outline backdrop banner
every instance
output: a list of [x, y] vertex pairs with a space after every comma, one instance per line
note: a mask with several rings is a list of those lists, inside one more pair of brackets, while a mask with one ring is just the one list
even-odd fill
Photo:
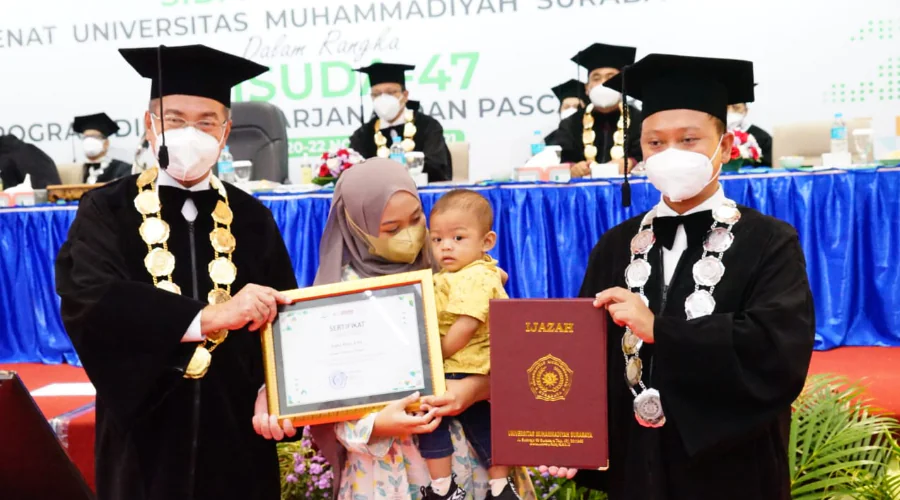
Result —
[[443, 123], [448, 141], [470, 141], [473, 180], [505, 176], [528, 158], [535, 131], [542, 137], [557, 128], [558, 104], [549, 88], [571, 78], [587, 76], [568, 59], [593, 42], [637, 46], [639, 57], [652, 52], [678, 53], [753, 60], [758, 88], [750, 118], [767, 128], [779, 123], [833, 118], [833, 114], [880, 117], [875, 130], [893, 135], [891, 105], [900, 102], [900, 3], [895, 0], [758, 0], [751, 3], [733, 0], [170, 0], [5, 0], [0, 23], [0, 66], [5, 77], [0, 102], [0, 130], [36, 144], [61, 163], [82, 157], [69, 128], [73, 116], [104, 111], [117, 120], [122, 130], [113, 142], [116, 156], [130, 162], [144, 130], [142, 119], [149, 97], [149, 81], [141, 79], [116, 52], [116, 48], [201, 43], [269, 65], [271, 71], [236, 88], [235, 101], [262, 100], [279, 106], [287, 114], [292, 162], [341, 146], [372, 110], [365, 83], [352, 69], [378, 61], [415, 64], [407, 82], [411, 98], [422, 102], [423, 110]]

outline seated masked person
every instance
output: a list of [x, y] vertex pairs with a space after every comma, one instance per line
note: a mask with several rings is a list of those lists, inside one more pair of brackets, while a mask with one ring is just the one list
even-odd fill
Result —
[[583, 113], [576, 113], [560, 122], [559, 130], [562, 162], [571, 164], [571, 177], [591, 177], [591, 168], [594, 163], [604, 166], [599, 170], [605, 175], [616, 175], [624, 173], [626, 156], [630, 169], [641, 160], [640, 139], [640, 111], [631, 105], [625, 108], [630, 117], [629, 144], [625, 145], [622, 97], [620, 93], [602, 84], [619, 74], [621, 68], [634, 62], [636, 49], [632, 47], [618, 46], [596, 43], [574, 55], [571, 60], [588, 71], [588, 81], [584, 87], [590, 102]]
[[[726, 130], [727, 105], [753, 101], [753, 65], [746, 61], [652, 54], [624, 71], [624, 93], [643, 101], [642, 145], [647, 178], [662, 194], [652, 210], [626, 221], [605, 233], [592, 251], [580, 294], [595, 299], [594, 306], [608, 310], [608, 405], [610, 468], [606, 471], [578, 471], [575, 482], [607, 492], [611, 500], [790, 500], [791, 496], [788, 444], [792, 403], [804, 387], [815, 336], [814, 306], [807, 275], [805, 259], [796, 230], [786, 223], [728, 199], [718, 178], [723, 164], [729, 161], [733, 138]], [[606, 84], [621, 91], [623, 79], [618, 77]], [[549, 470], [550, 474], [570, 476], [572, 471]]]
[[354, 132], [350, 138], [350, 147], [366, 158], [379, 157], [386, 158], [390, 156], [390, 148], [394, 140], [400, 141], [406, 152], [417, 151], [424, 153], [425, 158], [424, 171], [428, 176], [429, 182], [449, 181], [452, 177], [451, 157], [443, 135], [444, 131], [440, 123], [433, 118], [420, 112], [417, 106], [410, 105], [409, 94], [405, 84], [406, 79], [405, 72], [416, 66], [402, 64], [376, 63], [356, 71], [368, 75], [371, 87], [370, 95], [373, 103], [374, 116]]
[[131, 174], [132, 166], [124, 162], [108, 157], [110, 142], [108, 138], [118, 132], [119, 126], [105, 113], [75, 117], [72, 126], [73, 131], [80, 135], [84, 154], [87, 160], [84, 165], [83, 180], [85, 184], [105, 183]]
[[[559, 113], [560, 123], [575, 114], [584, 109], [587, 98], [585, 91], [585, 84], [579, 80], [571, 79], [556, 86], [551, 89], [559, 101]], [[556, 129], [545, 137], [544, 141], [547, 146], [561, 146], [561, 139], [559, 129]]]
[[727, 120], [727, 124], [729, 132], [740, 131], [747, 133], [754, 138], [760, 149], [761, 154], [760, 159], [754, 163], [764, 166], [772, 166], [772, 136], [764, 130], [751, 122], [748, 116], [749, 107], [747, 103], [737, 103], [728, 106]]

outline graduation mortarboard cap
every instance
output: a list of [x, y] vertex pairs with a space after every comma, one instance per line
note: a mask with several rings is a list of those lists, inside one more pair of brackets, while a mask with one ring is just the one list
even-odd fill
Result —
[[358, 68], [355, 71], [368, 75], [371, 87], [383, 83], [395, 83], [399, 84], [405, 89], [406, 76], [404, 72], [415, 69], [414, 65], [388, 63], [382, 63], [378, 62], [366, 67]]
[[636, 55], [636, 48], [632, 47], [611, 45], [599, 43], [595, 43], [577, 54], [570, 60], [585, 68], [589, 73], [599, 68], [611, 68], [620, 69], [625, 66], [634, 63]]
[[88, 130], [95, 130], [101, 133], [104, 137], [108, 137], [118, 132], [119, 126], [109, 116], [104, 113], [99, 113], [90, 115], [80, 116], [74, 118], [72, 127], [75, 132], [81, 134]]
[[152, 80], [151, 99], [171, 95], [186, 95], [210, 98], [230, 107], [231, 90], [236, 85], [266, 72], [269, 68], [246, 59], [202, 45], [171, 46], [141, 48], [119, 49], [120, 53], [131, 66], [142, 76]]
[[625, 70], [623, 74], [618, 75], [604, 84], [642, 102], [644, 118], [661, 111], [676, 109], [689, 109], [707, 113], [725, 122], [728, 104], [754, 102], [754, 87], [753, 64], [749, 61], [661, 54], [650, 54]]
[[579, 80], [571, 79], [556, 86], [551, 89], [560, 102], [567, 98], [576, 97], [584, 101], [588, 100], [585, 91], [585, 84]]

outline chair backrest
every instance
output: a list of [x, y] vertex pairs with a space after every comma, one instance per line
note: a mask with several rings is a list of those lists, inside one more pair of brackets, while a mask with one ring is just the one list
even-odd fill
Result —
[[[776, 126], [773, 131], [773, 161], [775, 169], [782, 167], [780, 158], [788, 156], [798, 156], [806, 158], [803, 164], [817, 166], [822, 164], [821, 154], [830, 152], [830, 130], [833, 122], [829, 120], [788, 124]], [[857, 149], [852, 138], [853, 131], [862, 128], [872, 128], [872, 118], [855, 118], [847, 121], [847, 136], [850, 153], [856, 153]]]
[[469, 180], [469, 150], [470, 146], [468, 142], [449, 142], [447, 145], [450, 153], [452, 165], [452, 181], [465, 181]]
[[84, 176], [83, 164], [79, 163], [65, 163], [61, 164], [56, 164], [62, 185], [78, 185], [84, 183]]
[[269, 103], [257, 102], [239, 102], [232, 105], [232, 130], [228, 141], [229, 149], [236, 161], [249, 160], [253, 163], [251, 180], [268, 180], [281, 183], [288, 178], [288, 155], [287, 120], [281, 109]]

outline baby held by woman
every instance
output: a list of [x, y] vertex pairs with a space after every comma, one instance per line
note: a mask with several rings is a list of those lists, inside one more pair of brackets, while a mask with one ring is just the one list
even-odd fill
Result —
[[[508, 298], [503, 286], [504, 273], [487, 253], [495, 246], [497, 235], [492, 231], [493, 213], [490, 204], [482, 195], [470, 190], [454, 190], [439, 198], [430, 215], [431, 246], [434, 259], [442, 269], [434, 278], [435, 291], [445, 375], [447, 379], [457, 380], [473, 375], [488, 375], [490, 370], [489, 301]], [[451, 474], [452, 445], [449, 419], [444, 419], [432, 433], [419, 435], [419, 451], [427, 463], [432, 483], [422, 491], [424, 500], [463, 500], [467, 493], [456, 484]], [[456, 417], [483, 465], [488, 468], [491, 487], [486, 499], [519, 499], [508, 479], [508, 467], [492, 466], [490, 431], [490, 402], [481, 400]]]

